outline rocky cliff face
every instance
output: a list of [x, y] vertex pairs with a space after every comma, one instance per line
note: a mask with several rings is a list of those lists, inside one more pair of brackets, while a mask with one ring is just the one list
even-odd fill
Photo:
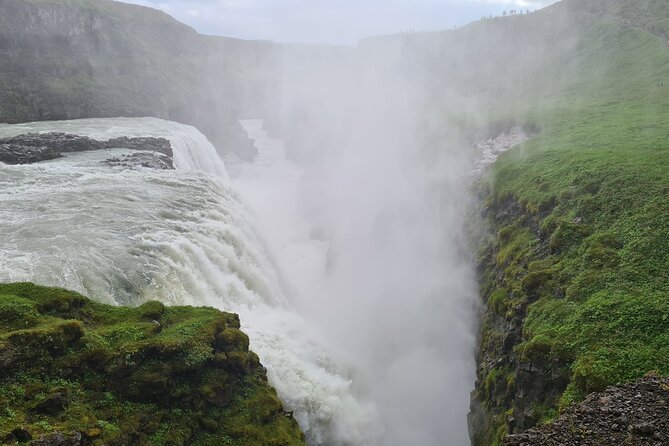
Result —
[[546, 217], [547, 208], [538, 216], [532, 216], [514, 199], [505, 199], [482, 206], [482, 216], [489, 232], [499, 237], [487, 237], [481, 241], [478, 266], [481, 286], [481, 297], [487, 305], [481, 315], [481, 324], [477, 357], [477, 376], [476, 387], [473, 393], [469, 421], [472, 441], [475, 446], [492, 445], [508, 432], [521, 432], [533, 426], [543, 418], [551, 415], [569, 382], [569, 369], [558, 359], [549, 359], [526, 348], [524, 330], [529, 305], [538, 300], [540, 292], [547, 291], [550, 274], [539, 267], [546, 267], [542, 261], [550, 257], [549, 243], [540, 228], [541, 217]]
[[12, 123], [29, 121], [122, 116], [150, 116], [172, 120], [196, 126], [221, 150], [234, 151], [245, 157], [253, 156], [253, 146], [247, 139], [237, 120], [245, 115], [260, 113], [268, 59], [272, 46], [264, 43], [203, 36], [161, 12], [148, 8], [105, 0], [7, 0], [0, 3], [0, 86], [0, 122]]

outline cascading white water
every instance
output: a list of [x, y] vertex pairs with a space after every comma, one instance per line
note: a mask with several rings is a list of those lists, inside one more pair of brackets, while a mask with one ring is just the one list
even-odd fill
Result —
[[135, 119], [118, 118], [8, 125], [0, 125], [0, 138], [31, 132], [67, 132], [103, 140], [120, 136], [159, 136], [172, 141], [176, 171], [130, 170], [103, 166], [100, 162], [117, 151], [84, 152], [33, 165], [13, 166], [0, 164], [0, 281], [29, 281], [76, 290], [98, 300], [113, 304], [135, 304], [154, 299], [170, 304], [206, 305], [238, 313], [257, 353], [268, 370], [268, 376], [289, 410], [293, 411], [311, 445], [373, 445], [379, 434], [375, 409], [354, 396], [351, 381], [340, 372], [340, 362], [321, 346], [318, 335], [293, 309], [282, 291], [281, 282], [241, 202], [230, 187], [225, 167], [210, 143], [192, 127], [151, 118]]
[[193, 127], [169, 121], [153, 118], [114, 118], [112, 119], [82, 119], [76, 120], [27, 123], [12, 125], [0, 124], [0, 137], [8, 137], [28, 133], [38, 133], [59, 132], [86, 136], [103, 141], [118, 137], [131, 136], [162, 137], [170, 140], [174, 153], [174, 164], [177, 169], [199, 171], [210, 174], [223, 180], [228, 181], [228, 175], [223, 162], [212, 145], [203, 134]]

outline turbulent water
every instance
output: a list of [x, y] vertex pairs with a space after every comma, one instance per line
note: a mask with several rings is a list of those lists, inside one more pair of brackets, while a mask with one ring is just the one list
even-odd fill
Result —
[[176, 171], [136, 170], [106, 167], [99, 162], [111, 156], [110, 151], [82, 152], [52, 161], [22, 166], [0, 165], [0, 281], [29, 281], [77, 290], [97, 300], [113, 304], [135, 304], [154, 299], [170, 304], [208, 305], [240, 314], [243, 326], [288, 410], [293, 411], [311, 445], [372, 445], [379, 433], [375, 409], [354, 396], [351, 382], [338, 368], [341, 362], [321, 346], [318, 336], [295, 310], [253, 224], [254, 220], [231, 187], [226, 169], [212, 145], [194, 127], [149, 118], [143, 119], [101, 119], [0, 126], [0, 138], [30, 132], [60, 131], [104, 140], [119, 136], [164, 136], [172, 141]]

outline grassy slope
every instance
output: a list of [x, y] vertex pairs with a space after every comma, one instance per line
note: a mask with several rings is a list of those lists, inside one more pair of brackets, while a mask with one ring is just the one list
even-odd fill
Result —
[[0, 51], [5, 61], [0, 68], [0, 79], [3, 83], [0, 119], [5, 122], [18, 122], [39, 119], [58, 119], [95, 116], [136, 115], [155, 115], [168, 118], [170, 111], [169, 107], [176, 109], [183, 106], [183, 98], [179, 97], [178, 87], [196, 89], [198, 83], [189, 72], [196, 72], [192, 52], [188, 48], [196, 37], [195, 32], [165, 15], [145, 8], [101, 0], [25, 0], [18, 2], [12, 0], [5, 4], [0, 22], [4, 36]]
[[[549, 364], [570, 383], [560, 400], [536, 406], [537, 418], [552, 416], [555, 403], [562, 406], [615, 382], [634, 380], [652, 369], [669, 375], [669, 48], [663, 34], [669, 20], [669, 5], [662, 1], [619, 2], [582, 2], [596, 10], [605, 5], [605, 14], [581, 29], [568, 63], [547, 64], [545, 72], [565, 81], [552, 90], [548, 79], [532, 80], [528, 90], [542, 93], [541, 102], [528, 95], [509, 112], [492, 112], [492, 116], [534, 123], [543, 130], [537, 138], [501, 157], [483, 188], [490, 222], [496, 234], [481, 250], [484, 275], [483, 294], [490, 301], [489, 312], [507, 321], [522, 320], [522, 343], [513, 346], [517, 361]], [[516, 370], [492, 368], [486, 371], [485, 383], [497, 382], [496, 394], [514, 393]], [[497, 425], [504, 427], [508, 416], [513, 416], [514, 407], [499, 407]], [[521, 212], [501, 215], [511, 204], [520, 206]], [[482, 330], [494, 331], [490, 314]], [[556, 6], [561, 11], [576, 4], [570, 2]], [[497, 429], [497, 441], [506, 429]]]
[[82, 434], [85, 444], [216, 445], [304, 445], [304, 440], [293, 418], [285, 415], [275, 392], [267, 384], [265, 372], [254, 353], [248, 351], [248, 338], [240, 331], [238, 317], [209, 308], [175, 307], [167, 308], [157, 302], [147, 303], [137, 308], [112, 307], [93, 302], [73, 292], [24, 284], [0, 284], [0, 441], [10, 442], [18, 436], [37, 438], [56, 432]]

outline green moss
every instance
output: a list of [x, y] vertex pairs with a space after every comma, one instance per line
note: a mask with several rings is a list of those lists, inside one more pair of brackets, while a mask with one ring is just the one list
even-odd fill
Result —
[[286, 416], [274, 390], [267, 383], [265, 373], [256, 355], [248, 351], [248, 338], [240, 330], [237, 315], [226, 314], [210, 308], [166, 307], [157, 302], [150, 302], [136, 308], [112, 307], [96, 303], [69, 291], [22, 283], [0, 285], [0, 438], [11, 438], [11, 432], [20, 426], [35, 439], [48, 432], [80, 432], [88, 444], [216, 445], [221, 444], [250, 445], [304, 445], [304, 439], [292, 417]]
[[558, 407], [559, 411], [562, 412], [570, 406], [575, 403], [582, 401], [584, 396], [582, 392], [572, 383], [567, 388], [562, 395]]
[[587, 225], [571, 223], [572, 222], [564, 222], [557, 227], [550, 238], [549, 245], [551, 249], [558, 252], [566, 250], [579, 244], [582, 240], [592, 233], [592, 229]]
[[538, 424], [545, 424], [549, 423], [555, 419], [558, 415], [558, 411], [554, 408], [539, 404], [532, 407], [535, 417], [539, 419]]
[[491, 446], [502, 446], [504, 437], [508, 434], [508, 429], [506, 424], [503, 420], [501, 423], [496, 423], [499, 425], [493, 435]]
[[146, 303], [142, 305], [137, 309], [140, 313], [142, 318], [158, 321], [160, 321], [164, 314], [166, 310], [165, 305], [160, 302], [155, 301], [151, 301]]
[[544, 336], [536, 336], [529, 341], [517, 346], [517, 350], [519, 350], [521, 359], [530, 360], [535, 360], [544, 359], [550, 356], [554, 343], [551, 338]]
[[500, 373], [500, 370], [496, 368], [493, 368], [488, 374], [484, 382], [484, 386], [486, 393], [490, 393]]
[[499, 314], [503, 314], [506, 312], [507, 306], [508, 293], [507, 290], [502, 288], [503, 289], [498, 289], [492, 293], [488, 299], [488, 307], [494, 311]]
[[529, 251], [536, 243], [536, 236], [533, 235], [530, 230], [520, 227], [514, 227], [512, 228], [507, 228], [507, 233], [504, 234], [507, 242], [502, 244], [496, 257], [497, 263], [499, 266], [507, 265], [515, 261]]
[[524, 277], [521, 282], [521, 286], [524, 291], [529, 295], [534, 295], [547, 286], [548, 282], [552, 279], [553, 275], [552, 270], [543, 270], [531, 272]]

